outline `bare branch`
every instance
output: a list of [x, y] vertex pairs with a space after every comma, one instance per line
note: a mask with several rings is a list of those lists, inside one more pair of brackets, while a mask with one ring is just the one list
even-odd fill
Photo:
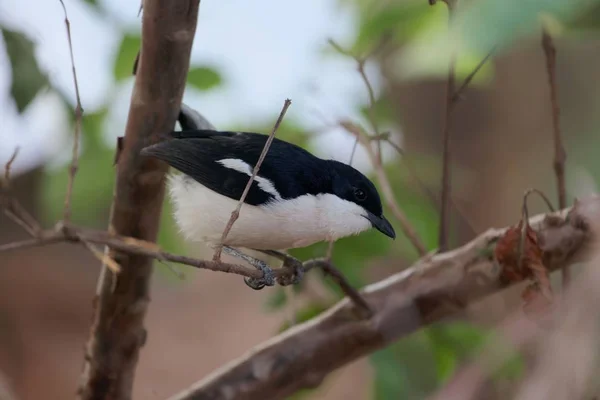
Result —
[[[224, 263], [219, 261], [203, 260], [181, 255], [177, 255], [163, 251], [159, 246], [154, 243], [130, 237], [119, 236], [108, 232], [88, 229], [74, 226], [59, 226], [54, 230], [44, 231], [36, 238], [0, 245], [0, 253], [53, 244], [62, 242], [91, 244], [107, 246], [114, 250], [128, 254], [148, 257], [165, 262], [173, 262], [198, 268], [221, 272], [230, 273], [252, 278], [261, 278], [263, 273], [256, 269], [235, 264]], [[291, 265], [273, 271], [276, 278], [292, 276], [295, 272]], [[302, 264], [304, 269], [319, 268], [327, 262], [321, 259], [313, 259]], [[94, 256], [98, 256], [94, 251]]]
[[121, 267], [110, 255], [99, 250], [92, 244], [86, 241], [82, 241], [83, 245], [104, 265], [106, 265], [112, 272], [116, 274], [121, 272]]
[[[450, 220], [449, 209], [451, 194], [451, 152], [450, 148], [452, 119], [453, 101], [455, 90], [455, 76], [456, 54], [453, 50], [450, 57], [446, 87], [446, 97], [443, 129], [442, 134], [443, 149], [442, 160], [443, 165], [442, 170], [441, 189], [440, 212], [440, 220], [438, 242], [439, 251], [446, 251], [448, 248], [448, 240]], [[454, 14], [454, 1], [445, 1], [448, 7], [449, 19], [449, 28], [453, 22]]]
[[[141, 149], [160, 140], [165, 132], [172, 131], [179, 111], [189, 65], [191, 48], [196, 29], [199, 0], [145, 0], [142, 21], [142, 45], [122, 148], [116, 167], [116, 183], [108, 231], [123, 236], [129, 236], [151, 242], [156, 241], [165, 189], [165, 176], [168, 166], [158, 160], [140, 156]], [[130, 400], [137, 361], [147, 334], [143, 324], [150, 300], [150, 283], [153, 267], [152, 258], [140, 255], [129, 255], [113, 250], [108, 254], [123, 268], [119, 274], [112, 273], [107, 266], [103, 266], [98, 285], [98, 289], [79, 391], [80, 398], [84, 400], [99, 399]], [[94, 243], [91, 238], [85, 238], [87, 242]]]
[[363, 146], [367, 152], [376, 174], [381, 187], [384, 199], [394, 215], [399, 222], [404, 233], [416, 249], [420, 256], [424, 256], [427, 252], [426, 248], [422, 241], [404, 213], [396, 201], [394, 197], [391, 185], [381, 163], [380, 164], [373, 150], [368, 135], [365, 134], [359, 126], [347, 121], [343, 121], [339, 125], [357, 138]]
[[81, 122], [83, 111], [81, 103], [77, 77], [74, 59], [71, 34], [70, 23], [69, 19], [68, 19], [66, 7], [63, 0], [59, 0], [62, 6], [64, 13], [64, 20], [66, 28], [68, 41], [74, 86], [76, 96], [75, 125], [72, 153], [72, 158], [69, 170], [69, 174], [65, 200], [63, 220], [69, 223], [71, 216], [71, 201], [75, 177], [78, 169], [79, 144], [81, 129]]
[[267, 153], [274, 138], [275, 134], [281, 123], [291, 103], [291, 99], [286, 99], [278, 118], [265, 144], [258, 160], [254, 168], [251, 176], [239, 200], [237, 207], [232, 213], [230, 218], [223, 232], [219, 246], [215, 250], [213, 258], [214, 262], [220, 260], [223, 245], [227, 237], [235, 222], [239, 217], [240, 211], [246, 197]]
[[453, 106], [457, 104], [460, 99], [461, 101], [462, 95], [475, 76], [485, 64], [493, 54], [496, 48], [495, 46], [480, 62], [469, 74], [465, 79], [460, 87], [457, 89], [452, 97], [452, 104]]
[[[565, 208], [567, 203], [566, 196], [565, 167], [566, 159], [566, 152], [563, 144], [560, 125], [560, 111], [556, 78], [556, 49], [552, 37], [545, 27], [543, 28], [542, 39], [542, 46], [544, 50], [550, 95], [550, 100], [552, 116], [554, 149], [554, 160], [553, 164], [556, 177], [557, 184], [559, 208]], [[562, 273], [563, 281], [563, 285], [568, 285], [571, 279], [570, 268], [565, 268]]]
[[326, 274], [332, 277], [334, 281], [338, 284], [346, 296], [354, 303], [356, 311], [360, 318], [368, 319], [373, 315], [372, 311], [369, 305], [356, 289], [350, 284], [341, 272], [330, 263], [323, 263], [321, 267]]
[[12, 155], [5, 165], [4, 172], [4, 184], [7, 188], [10, 184], [10, 179], [11, 167], [19, 153], [20, 149], [19, 147], [16, 147]]
[[[355, 318], [353, 310], [356, 306], [349, 299], [345, 299], [315, 318], [293, 328], [252, 349], [248, 353], [199, 381], [186, 390], [174, 396], [170, 400], [200, 400], [220, 398], [232, 398], [248, 400], [269, 399], [284, 399], [299, 390], [318, 386], [329, 373], [344, 365], [392, 343], [424, 326], [454, 314], [469, 304], [485, 296], [498, 292], [510, 284], [500, 280], [501, 269], [494, 266], [493, 251], [494, 244], [505, 232], [506, 228], [487, 231], [469, 243], [453, 251], [424, 257], [411, 267], [384, 280], [365, 287], [361, 293], [373, 311], [373, 316], [367, 321]], [[563, 210], [556, 214], [540, 215], [529, 220], [531, 227], [537, 231], [545, 254], [545, 264], [552, 271], [571, 263], [589, 258], [593, 238], [597, 233], [591, 221], [597, 220], [600, 207], [600, 196], [594, 196], [579, 203], [570, 210]]]
[[[329, 38], [328, 43], [337, 51], [341, 54], [353, 58], [357, 64], [357, 69], [367, 90], [369, 99], [369, 106], [367, 109], [368, 120], [371, 126], [374, 136], [379, 136], [380, 133], [376, 117], [375, 118], [374, 109], [376, 101], [373, 87], [365, 71], [365, 65], [369, 55], [362, 58], [352, 54], [350, 51], [344, 49], [337, 43], [333, 40]], [[377, 159], [380, 164], [382, 161], [381, 142], [377, 141]]]
[[19, 148], [17, 147], [10, 158], [5, 165], [4, 172], [4, 179], [0, 179], [0, 206], [6, 215], [17, 224], [23, 228], [26, 232], [32, 236], [36, 236], [41, 231], [41, 227], [37, 222], [26, 210], [12, 195], [10, 188], [11, 172], [11, 168], [19, 152]]

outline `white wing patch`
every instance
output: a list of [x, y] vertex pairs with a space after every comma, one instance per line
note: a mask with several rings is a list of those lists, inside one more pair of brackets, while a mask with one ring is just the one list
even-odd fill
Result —
[[[225, 167], [245, 174], [251, 177], [253, 169], [249, 164], [239, 159], [235, 159], [230, 158], [226, 159], [223, 159], [216, 161]], [[281, 196], [274, 186], [272, 182], [268, 179], [257, 175], [254, 179], [257, 183], [261, 190], [274, 196], [276, 200], [282, 200]]]

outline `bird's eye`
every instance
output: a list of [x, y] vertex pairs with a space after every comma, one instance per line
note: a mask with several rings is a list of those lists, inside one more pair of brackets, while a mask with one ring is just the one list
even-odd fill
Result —
[[357, 189], [354, 190], [354, 194], [355, 198], [359, 201], [363, 201], [366, 199], [367, 195], [365, 191], [357, 188]]

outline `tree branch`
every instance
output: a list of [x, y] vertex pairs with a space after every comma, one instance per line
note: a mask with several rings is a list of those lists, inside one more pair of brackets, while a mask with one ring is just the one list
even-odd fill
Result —
[[403, 231], [420, 256], [424, 256], [427, 252], [425, 245], [412, 225], [396, 201], [394, 197], [391, 185], [381, 163], [379, 163], [376, 155], [371, 146], [370, 138], [359, 126], [347, 121], [341, 121], [340, 126], [356, 137], [366, 150], [375, 172], [379, 183], [381, 187], [383, 196], [385, 201], [400, 224]]
[[[380, 282], [367, 286], [361, 292], [374, 314], [369, 320], [358, 319], [353, 313], [355, 306], [347, 297], [319, 316], [287, 331], [256, 347], [243, 356], [211, 374], [184, 391], [174, 396], [170, 400], [234, 399], [238, 400], [283, 399], [301, 389], [316, 387], [332, 371], [358, 358], [384, 347], [426, 325], [454, 314], [476, 300], [499, 291], [512, 283], [500, 281], [501, 270], [493, 259], [493, 245], [506, 232], [505, 228], [489, 230], [464, 246], [450, 252], [424, 257], [411, 267]], [[530, 224], [538, 233], [540, 245], [544, 251], [544, 263], [552, 271], [589, 257], [593, 237], [598, 234], [590, 222], [598, 219], [600, 212], [600, 196], [594, 196], [578, 203], [571, 210], [567, 209], [554, 214], [540, 215], [531, 219]]]
[[[556, 177], [557, 185], [559, 208], [565, 208], [567, 203], [566, 196], [565, 167], [566, 153], [562, 139], [560, 125], [560, 111], [556, 78], [556, 50], [551, 34], [543, 27], [542, 40], [542, 48], [544, 50], [550, 95], [550, 100], [552, 116], [554, 149], [554, 160], [553, 164]], [[564, 285], [568, 285], [571, 279], [570, 268], [565, 268], [562, 273]]]
[[219, 261], [220, 259], [223, 246], [228, 234], [239, 217], [240, 211], [245, 199], [246, 198], [255, 179], [273, 140], [276, 132], [282, 121], [291, 103], [291, 99], [286, 99], [278, 118], [265, 144], [257, 162], [238, 202], [236, 209], [232, 211], [231, 216], [223, 232], [219, 246], [215, 250], [213, 258], [214, 261]]
[[71, 33], [70, 22], [68, 18], [66, 7], [63, 0], [59, 0], [62, 6], [64, 13], [64, 20], [68, 42], [74, 87], [76, 97], [75, 120], [75, 127], [73, 141], [71, 165], [70, 164], [67, 188], [65, 198], [63, 215], [63, 219], [65, 222], [69, 222], [71, 217], [71, 203], [74, 181], [78, 168], [79, 146], [83, 109], [81, 103], [78, 83], [73, 51]]
[[[455, 91], [455, 73], [456, 55], [454, 50], [450, 56], [446, 86], [444, 123], [442, 135], [443, 150], [442, 157], [443, 166], [442, 173], [440, 209], [440, 219], [438, 243], [439, 251], [446, 251], [448, 247], [449, 224], [450, 224], [449, 208], [451, 195], [451, 159], [450, 140], [452, 120], [453, 103], [453, 99]], [[446, 1], [448, 9], [449, 18], [449, 30], [453, 21], [455, 0]]]
[[[122, 151], [118, 159], [116, 184], [109, 231], [121, 235], [143, 239], [152, 242], [156, 240], [164, 195], [166, 164], [156, 160], [138, 156], [142, 148], [159, 140], [160, 135], [173, 129], [179, 111], [189, 65], [191, 48], [196, 29], [199, 0], [145, 0], [142, 24], [142, 48], [133, 91]], [[135, 371], [140, 349], [145, 342], [146, 334], [143, 324], [149, 301], [149, 286], [152, 268], [152, 259], [146, 256], [132, 255], [111, 251], [110, 256], [123, 268], [120, 274], [112, 274], [104, 265], [100, 278], [90, 336], [87, 346], [84, 368], [80, 385], [79, 394], [82, 399], [130, 399]]]

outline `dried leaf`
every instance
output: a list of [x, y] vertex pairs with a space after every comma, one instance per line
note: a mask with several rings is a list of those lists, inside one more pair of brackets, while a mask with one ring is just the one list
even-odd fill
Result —
[[494, 255], [502, 267], [501, 278], [505, 283], [519, 282], [529, 278], [534, 282], [526, 288], [522, 295], [524, 302], [523, 308], [526, 314], [543, 314], [551, 307], [553, 299], [552, 289], [547, 268], [543, 264], [542, 257], [543, 253], [539, 245], [537, 234], [527, 223], [523, 230], [523, 220], [517, 225], [509, 228], [497, 244]]

